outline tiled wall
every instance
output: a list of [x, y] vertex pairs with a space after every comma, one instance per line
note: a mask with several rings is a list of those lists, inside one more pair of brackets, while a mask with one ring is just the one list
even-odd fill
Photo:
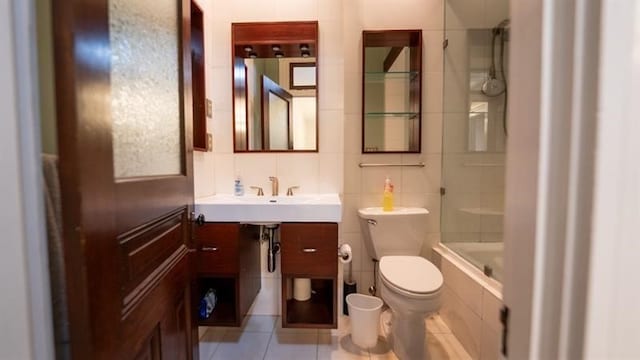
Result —
[[[342, 193], [343, 185], [344, 77], [342, 0], [198, 0], [205, 12], [205, 49], [207, 77], [206, 94], [213, 102], [213, 118], [208, 121], [208, 131], [213, 133], [213, 152], [195, 152], [194, 159], [195, 194], [196, 198], [217, 193], [232, 193], [234, 179], [237, 173], [242, 177], [246, 192], [251, 185], [262, 187], [267, 195], [271, 190], [268, 176], [278, 176], [281, 192], [290, 186], [300, 186], [299, 193]], [[231, 22], [301, 21], [317, 20], [319, 24], [318, 92], [319, 153], [282, 154], [278, 153], [234, 154], [232, 134], [231, 47]], [[251, 312], [255, 314], [280, 314], [281, 280], [279, 270], [272, 274], [263, 269], [262, 290]], [[266, 259], [266, 244], [263, 244], [263, 259]]]
[[[272, 1], [248, 0], [198, 0], [206, 12], [205, 33], [205, 49], [207, 77], [206, 96], [213, 101], [213, 118], [208, 121], [208, 131], [213, 134], [213, 152], [206, 153], [196, 152], [194, 157], [195, 189], [196, 198], [217, 193], [233, 193], [233, 179], [237, 173], [241, 176], [246, 189], [251, 185], [263, 187], [267, 194], [270, 190], [269, 176], [279, 176], [281, 190], [294, 185], [300, 186], [299, 193], [342, 192], [343, 114], [343, 92], [342, 23], [341, 0], [276, 0]], [[279, 21], [298, 21], [318, 19], [320, 48], [318, 61], [319, 87], [319, 152], [311, 154], [234, 154], [232, 134], [231, 49], [231, 22]]]
[[[442, 51], [443, 29], [443, 0], [278, 0], [266, 2], [259, 0], [200, 0], [206, 17], [205, 32], [207, 75], [207, 97], [213, 100], [213, 119], [209, 120], [208, 127], [214, 136], [213, 152], [206, 153], [196, 152], [194, 157], [195, 187], [196, 198], [217, 193], [231, 193], [235, 174], [241, 174], [245, 186], [254, 185], [269, 189], [268, 176], [278, 175], [281, 188], [300, 184], [302, 193], [339, 192], [343, 201], [343, 221], [340, 226], [340, 242], [351, 243], [354, 253], [353, 268], [359, 291], [364, 292], [373, 282], [373, 268], [363, 244], [356, 213], [358, 207], [381, 206], [383, 185], [387, 174], [395, 184], [395, 206], [424, 206], [430, 211], [423, 255], [430, 258], [432, 248], [439, 240], [442, 109], [443, 55]], [[283, 21], [288, 20], [319, 20], [320, 57], [318, 61], [319, 83], [319, 154], [234, 154], [232, 146], [231, 60], [230, 27], [231, 22], [266, 21]], [[407, 155], [361, 155], [361, 66], [362, 33], [363, 29], [423, 29], [423, 116], [422, 153]], [[251, 312], [257, 314], [278, 314], [280, 298], [280, 272], [270, 274], [263, 270], [263, 289]], [[359, 162], [415, 163], [420, 161], [427, 163], [426, 168], [359, 168]]]
[[438, 250], [433, 257], [436, 264], [441, 270], [445, 282], [443, 288], [441, 308], [439, 312], [442, 318], [465, 349], [473, 359], [499, 359], [500, 336], [502, 327], [499, 321], [499, 314], [502, 302], [499, 292], [489, 288], [496, 285], [485, 283], [461, 268], [459, 262], [452, 260], [451, 255], [444, 254]]
[[[344, 213], [342, 227], [342, 241], [351, 244], [354, 250], [353, 268], [359, 291], [365, 294], [373, 281], [373, 265], [368, 256], [363, 243], [357, 216], [358, 207], [382, 206], [382, 195], [385, 177], [389, 176], [394, 184], [394, 202], [396, 206], [416, 206], [425, 207], [431, 212], [428, 216], [428, 231], [424, 238], [423, 255], [430, 258], [431, 247], [439, 242], [441, 156], [443, 57], [442, 49], [443, 33], [443, 0], [404, 0], [400, 1], [376, 0], [344, 1], [344, 74], [345, 84], [344, 105], [345, 113], [344, 132], [345, 136], [344, 155]], [[373, 154], [361, 155], [361, 122], [362, 30], [381, 30], [382, 29], [423, 29], [423, 46], [422, 153], [406, 155], [394, 154], [385, 155]], [[361, 168], [357, 165], [362, 162], [389, 163], [415, 163], [421, 161], [428, 165], [424, 168], [407, 167], [379, 168]]]

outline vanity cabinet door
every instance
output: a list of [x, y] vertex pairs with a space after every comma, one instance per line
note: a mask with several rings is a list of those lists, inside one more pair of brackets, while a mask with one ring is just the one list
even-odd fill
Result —
[[334, 223], [283, 223], [281, 226], [281, 259], [282, 273], [287, 274], [309, 276], [336, 276], [338, 271], [337, 258], [338, 226]]
[[195, 228], [195, 236], [198, 252], [198, 257], [197, 264], [199, 273], [234, 274], [239, 273], [239, 243], [238, 239], [239, 233], [239, 225], [236, 223], [206, 223]]

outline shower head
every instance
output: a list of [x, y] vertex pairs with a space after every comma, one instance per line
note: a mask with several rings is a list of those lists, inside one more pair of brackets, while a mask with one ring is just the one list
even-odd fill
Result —
[[510, 19], [509, 20], [508, 18], [503, 20], [499, 23], [493, 28], [492, 29], [492, 33], [496, 36], [501, 35], [502, 41], [509, 41]]

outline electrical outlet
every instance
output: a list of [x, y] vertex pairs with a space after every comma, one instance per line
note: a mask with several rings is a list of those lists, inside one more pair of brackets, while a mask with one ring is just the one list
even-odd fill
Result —
[[212, 151], [213, 147], [213, 137], [211, 133], [207, 133], [207, 151], [210, 152]]
[[206, 116], [209, 118], [213, 117], [212, 116], [212, 101], [210, 99], [206, 99]]

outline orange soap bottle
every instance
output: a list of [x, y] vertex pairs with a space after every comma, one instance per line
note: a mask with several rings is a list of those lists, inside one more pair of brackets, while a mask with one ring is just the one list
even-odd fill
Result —
[[393, 186], [388, 176], [385, 181], [384, 191], [383, 196], [383, 211], [392, 211], [393, 209]]

